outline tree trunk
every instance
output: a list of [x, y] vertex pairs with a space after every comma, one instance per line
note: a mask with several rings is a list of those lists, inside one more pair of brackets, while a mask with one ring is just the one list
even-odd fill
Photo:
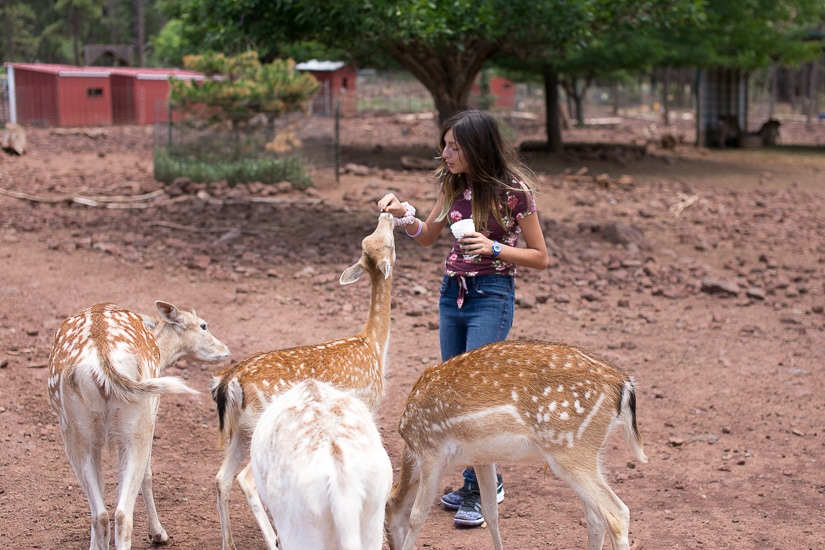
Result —
[[806, 92], [806, 124], [810, 126], [815, 116], [817, 82], [818, 84], [818, 60], [808, 63], [807, 78], [808, 76]]
[[78, 66], [80, 65], [80, 39], [81, 25], [79, 19], [79, 15], [73, 5], [69, 13], [69, 23], [71, 27], [72, 40], [74, 60], [74, 64]]
[[612, 100], [612, 105], [611, 114], [615, 117], [619, 115], [620, 107], [620, 98], [619, 100], [620, 89], [618, 83], [614, 80], [610, 82], [609, 88]]
[[108, 7], [109, 16], [108, 17], [109, 43], [113, 45], [117, 43], [116, 16], [119, 11], [119, 0], [109, 0]]
[[560, 118], [561, 111], [559, 100], [559, 83], [558, 74], [552, 67], [546, 66], [543, 70], [543, 77], [545, 88], [545, 108], [546, 114], [545, 119], [547, 138], [547, 146], [549, 151], [556, 154], [563, 152], [563, 145], [561, 133]]
[[585, 79], [582, 84], [581, 89], [578, 88], [579, 80], [574, 78], [570, 87], [572, 91], [571, 93], [575, 108], [575, 117], [578, 126], [585, 126], [584, 105], [584, 99], [589, 88], [592, 83], [589, 79]]
[[136, 0], [137, 38], [138, 64], [139, 67], [145, 67], [145, 25], [144, 4], [144, 0]]
[[6, 59], [10, 61], [16, 61], [16, 55], [14, 43], [14, 37], [12, 15], [11, 11], [10, 0], [3, 0], [4, 14], [4, 18], [6, 41]]
[[425, 86], [432, 95], [441, 125], [456, 113], [467, 109], [469, 95], [476, 78], [486, 62], [497, 49], [492, 44], [483, 43], [468, 45], [461, 49], [432, 51], [428, 48], [398, 50], [389, 52], [395, 60]]
[[683, 110], [687, 107], [686, 95], [685, 91], [686, 91], [688, 77], [684, 68], [678, 69], [676, 74], [677, 86], [675, 96], [675, 102], [678, 108]]
[[671, 72], [671, 68], [669, 66], [664, 68], [662, 87], [662, 96], [663, 118], [663, 122], [665, 126], [671, 126], [670, 114], [669, 93]]
[[788, 79], [790, 91], [790, 96], [791, 112], [795, 114], [797, 111], [798, 98], [797, 79], [798, 72], [794, 69], [788, 69]]
[[818, 114], [820, 113], [820, 109], [819, 94], [815, 92], [821, 87], [822, 71], [822, 60], [821, 58], [812, 62], [813, 65], [811, 78], [812, 102], [812, 113], [814, 117], [818, 118]]
[[585, 121], [583, 105], [583, 96], [584, 94], [577, 91], [573, 96], [575, 107], [575, 113], [576, 117], [577, 125], [583, 127], [585, 126]]

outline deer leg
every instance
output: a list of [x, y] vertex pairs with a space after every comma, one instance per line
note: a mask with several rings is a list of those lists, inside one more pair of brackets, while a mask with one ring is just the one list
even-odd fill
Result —
[[386, 506], [385, 523], [385, 529], [390, 550], [401, 550], [409, 530], [409, 520], [420, 480], [420, 470], [411, 454], [405, 446], [402, 456], [402, 462], [398, 478], [394, 484]]
[[[168, 541], [168, 535], [160, 522], [155, 503], [153, 492], [152, 480], [153, 476], [152, 471], [152, 435], [148, 440], [146, 462], [141, 485], [141, 490], [147, 514], [148, 534], [149, 539], [153, 544], [164, 543]], [[150, 433], [153, 434], [154, 430], [155, 421], [160, 402], [158, 398], [153, 398], [149, 404], [151, 412], [151, 420]]]
[[[137, 429], [128, 420], [120, 419], [123, 424], [136, 429], [130, 429], [127, 433], [131, 432], [128, 436], [121, 438], [118, 444], [120, 467], [118, 487], [118, 501], [115, 516], [115, 545], [118, 550], [131, 548], [133, 528], [133, 518], [135, 502], [142, 485], [146, 483], [145, 478], [149, 465], [154, 427], [154, 421], [150, 426]], [[145, 415], [146, 411], [140, 411], [137, 415]], [[151, 483], [151, 472], [147, 483]]]
[[481, 498], [482, 515], [490, 530], [495, 550], [502, 550], [503, 547], [500, 534], [498, 520], [498, 513], [496, 497], [496, 465], [494, 464], [474, 465]]
[[564, 460], [560, 461], [558, 456], [555, 462], [548, 460], [558, 476], [568, 482], [577, 494], [584, 508], [588, 532], [587, 550], [602, 550], [605, 534], [609, 535], [613, 550], [629, 550], [629, 509], [610, 488], [604, 479], [595, 456], [592, 460], [582, 461], [581, 457], [566, 464]]
[[[589, 491], [589, 495], [596, 495], [595, 507], [597, 515], [606, 523], [607, 533], [615, 550], [629, 550], [629, 525], [630, 517], [628, 508], [618, 497], [599, 474], [598, 478], [594, 480], [593, 489]], [[602, 541], [604, 537], [604, 529], [602, 529], [601, 537]]]
[[149, 539], [153, 544], [164, 543], [168, 541], [168, 535], [160, 522], [155, 503], [153, 494], [152, 481], [151, 448], [142, 481], [141, 490], [147, 513], [148, 523]]
[[238, 470], [244, 457], [244, 451], [242, 443], [232, 440], [224, 460], [216, 476], [215, 481], [217, 496], [217, 506], [219, 515], [222, 538], [222, 550], [236, 550], [236, 548], [231, 531], [229, 509], [229, 497], [233, 479], [235, 474]]
[[263, 535], [266, 545], [269, 550], [277, 550], [277, 536], [267, 514], [255, 485], [251, 464], [246, 465], [237, 476], [238, 484], [245, 495], [251, 510], [258, 523]]
[[94, 433], [101, 433], [100, 428], [96, 427], [86, 430], [79, 427], [93, 425], [93, 419], [83, 420], [82, 413], [76, 412], [72, 416], [78, 420], [68, 424], [63, 433], [64, 441], [68, 460], [86, 496], [90, 507], [91, 519], [90, 550], [108, 550], [110, 535], [110, 523], [104, 499], [105, 482], [102, 467], [102, 444], [92, 439]]
[[90, 550], [108, 550], [110, 535], [109, 515], [106, 509], [104, 498], [104, 481], [101, 466], [101, 451], [97, 449], [90, 453], [89, 457], [81, 462], [76, 463], [72, 460], [72, 466], [87, 497], [90, 506], [91, 518]]
[[404, 541], [403, 550], [414, 550], [414, 545], [433, 502], [438, 495], [438, 485], [440, 481], [445, 464], [441, 462], [429, 463], [423, 462], [420, 469], [420, 481], [409, 519], [409, 530]]

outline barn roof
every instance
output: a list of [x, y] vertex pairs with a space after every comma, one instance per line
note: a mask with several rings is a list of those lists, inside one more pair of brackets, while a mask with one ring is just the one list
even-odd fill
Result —
[[71, 65], [36, 63], [16, 63], [6, 62], [4, 66], [60, 76], [93, 77], [108, 77], [112, 75], [130, 76], [140, 80], [165, 80], [171, 76], [182, 79], [199, 78], [203, 76], [199, 73], [192, 71], [175, 68], [116, 67], [75, 66]]
[[347, 64], [342, 61], [320, 61], [314, 59], [306, 62], [296, 64], [294, 69], [301, 71], [319, 71], [330, 72], [335, 71], [345, 66]]

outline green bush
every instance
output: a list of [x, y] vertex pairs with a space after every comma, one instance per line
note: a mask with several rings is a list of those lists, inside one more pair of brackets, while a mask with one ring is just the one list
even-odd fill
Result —
[[230, 185], [241, 183], [259, 182], [267, 184], [288, 181], [297, 189], [305, 189], [314, 185], [306, 173], [303, 161], [297, 157], [276, 158], [272, 157], [248, 158], [233, 160], [221, 160], [212, 156], [201, 156], [194, 154], [174, 153], [170, 150], [156, 149], [154, 155], [154, 176], [156, 180], [168, 184], [178, 177], [186, 177], [195, 182], [206, 183], [225, 181]]

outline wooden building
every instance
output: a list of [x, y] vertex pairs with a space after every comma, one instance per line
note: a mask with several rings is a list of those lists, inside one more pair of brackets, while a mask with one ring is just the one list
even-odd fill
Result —
[[10, 122], [30, 126], [95, 126], [112, 124], [111, 86], [108, 69], [101, 68], [46, 64], [7, 63], [10, 111]]
[[312, 113], [320, 115], [332, 115], [337, 101], [341, 114], [347, 116], [354, 115], [357, 110], [356, 84], [357, 72], [355, 67], [342, 61], [324, 61], [313, 60], [296, 64], [295, 69], [301, 72], [312, 74], [321, 84], [321, 89], [312, 102]]
[[111, 67], [83, 67], [49, 64], [6, 63], [9, 94], [9, 120], [13, 123], [24, 125], [50, 127], [101, 126], [116, 124], [144, 124], [167, 121], [168, 111], [165, 105], [169, 95], [169, 78], [203, 78], [199, 73], [177, 69], [162, 69]]

